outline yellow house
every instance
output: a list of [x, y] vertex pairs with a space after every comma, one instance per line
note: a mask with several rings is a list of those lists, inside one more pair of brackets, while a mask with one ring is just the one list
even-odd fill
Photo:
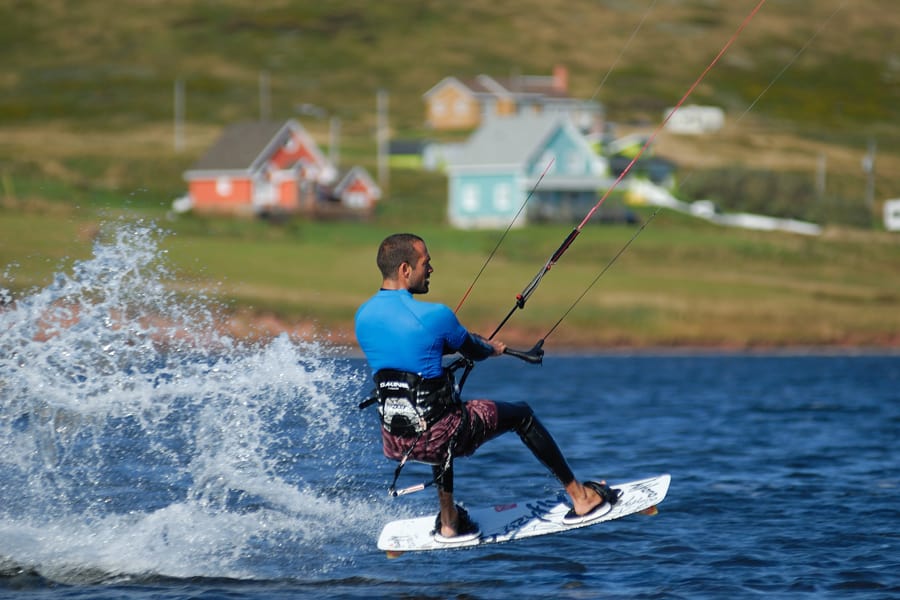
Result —
[[454, 77], [447, 77], [425, 95], [426, 101], [426, 121], [431, 128], [438, 129], [468, 129], [475, 128], [480, 122], [480, 105], [470, 84], [466, 84]]
[[502, 80], [485, 74], [466, 80], [451, 76], [446, 77], [423, 95], [426, 105], [426, 124], [434, 130], [459, 130], [474, 129], [491, 117], [503, 117], [524, 114], [554, 113], [567, 115], [584, 131], [595, 131], [602, 125], [602, 110], [599, 103], [574, 99], [568, 95], [568, 72], [565, 66], [556, 65], [551, 76], [513, 76]]

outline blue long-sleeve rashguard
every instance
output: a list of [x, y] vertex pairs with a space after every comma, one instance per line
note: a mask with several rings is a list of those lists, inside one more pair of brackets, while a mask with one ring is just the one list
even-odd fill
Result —
[[386, 290], [382, 289], [358, 309], [355, 318], [355, 331], [357, 340], [367, 359], [373, 373], [386, 368], [416, 373], [425, 378], [439, 377], [443, 371], [441, 360], [443, 355], [461, 350], [465, 344], [467, 349], [475, 349], [465, 354], [477, 361], [493, 354], [492, 347], [469, 333], [459, 322], [452, 310], [446, 305], [415, 300], [409, 290]]

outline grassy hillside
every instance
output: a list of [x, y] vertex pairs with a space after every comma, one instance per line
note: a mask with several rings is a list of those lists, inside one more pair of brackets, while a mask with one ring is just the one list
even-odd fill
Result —
[[[104, 0], [34, 2], [22, 0], [0, 4], [0, 31], [4, 59], [0, 65], [0, 148], [3, 172], [15, 179], [17, 194], [26, 180], [50, 178], [83, 187], [125, 191], [147, 189], [148, 200], [168, 199], [182, 189], [180, 174], [228, 123], [260, 116], [259, 80], [264, 72], [270, 83], [269, 115], [275, 118], [297, 117], [325, 143], [327, 122], [298, 114], [297, 104], [314, 104], [342, 120], [342, 158], [349, 163], [373, 164], [375, 93], [387, 89], [394, 136], [424, 135], [422, 94], [445, 75], [549, 74], [555, 62], [568, 65], [572, 94], [604, 102], [610, 119], [623, 126], [658, 123], [724, 45], [758, 2], [698, 1], [555, 0], [363, 3], [347, 0], [323, 2], [135, 1], [113, 8]], [[881, 172], [888, 174], [900, 148], [900, 57], [891, 41], [900, 24], [900, 10], [892, 0], [768, 0], [689, 101], [722, 105], [729, 113], [729, 127], [714, 139], [660, 140], [661, 149], [689, 169], [732, 164], [813, 172], [821, 151], [829, 154], [829, 174], [863, 180], [859, 162], [871, 137], [878, 141]], [[187, 149], [177, 154], [173, 148], [173, 87], [176, 79], [186, 82]], [[895, 177], [879, 179], [878, 198], [900, 196]]]
[[[349, 310], [377, 285], [370, 255], [383, 234], [402, 228], [426, 233], [437, 263], [434, 298], [455, 304], [497, 239], [497, 232], [463, 233], [443, 229], [446, 180], [439, 174], [394, 171], [376, 222], [369, 224], [254, 223], [187, 218], [165, 221], [170, 201], [185, 190], [181, 174], [231, 122], [260, 117], [260, 74], [269, 80], [268, 114], [273, 118], [296, 117], [325, 147], [329, 121], [298, 113], [298, 104], [312, 104], [341, 119], [341, 162], [375, 168], [375, 94], [387, 89], [394, 137], [424, 136], [422, 94], [445, 75], [549, 74], [555, 62], [568, 65], [572, 94], [601, 101], [621, 133], [652, 129], [705, 68], [758, 2], [581, 0], [420, 2], [136, 0], [128, 3], [17, 0], [0, 6], [0, 265], [16, 265], [0, 284], [20, 290], [45, 283], [58, 266], [88, 255], [102, 222], [142, 216], [160, 220], [176, 233], [163, 243], [182, 276], [179, 286], [215, 287], [238, 314], [246, 307], [272, 313], [287, 324], [314, 320], [333, 331], [343, 330]], [[900, 88], [900, 57], [892, 38], [900, 26], [900, 9], [893, 0], [768, 0], [689, 101], [725, 107], [727, 128], [711, 137], [658, 136], [656, 150], [679, 163], [682, 189], [691, 196], [712, 197], [723, 205], [774, 213], [804, 203], [825, 222], [852, 223], [869, 231], [832, 227], [819, 239], [718, 229], [662, 213], [553, 335], [569, 344], [898, 344], [897, 289], [888, 275], [900, 266], [897, 237], [870, 230], [882, 199], [900, 196]], [[634, 230], [606, 226], [583, 236], [514, 323], [529, 340], [560, 315]], [[462, 315], [489, 330], [568, 228], [529, 228], [510, 237]], [[180, 79], [186, 88], [186, 148], [176, 152], [173, 142], [173, 86]], [[877, 144], [875, 206], [864, 205], [865, 176], [859, 164], [872, 140]], [[814, 193], [821, 162], [828, 166], [825, 195]]]

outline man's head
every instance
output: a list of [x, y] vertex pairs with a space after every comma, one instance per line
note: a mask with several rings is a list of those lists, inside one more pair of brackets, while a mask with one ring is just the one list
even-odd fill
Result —
[[384, 280], [383, 288], [388, 289], [406, 289], [415, 294], [424, 294], [428, 292], [429, 284], [429, 277], [433, 270], [430, 263], [430, 257], [423, 239], [417, 235], [406, 233], [399, 233], [387, 237], [380, 245], [377, 256], [377, 264]]

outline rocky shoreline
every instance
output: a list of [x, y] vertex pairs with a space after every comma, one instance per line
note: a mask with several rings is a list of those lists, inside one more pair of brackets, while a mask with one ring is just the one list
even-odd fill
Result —
[[[544, 347], [557, 353], [608, 353], [613, 354], [632, 353], [649, 354], [672, 353], [770, 353], [815, 354], [900, 353], [900, 332], [886, 332], [879, 338], [844, 339], [812, 344], [806, 343], [782, 343], [748, 342], [740, 340], [723, 340], [699, 342], [692, 340], [685, 341], [659, 340], [649, 343], [626, 339], [609, 340], [593, 339], [579, 331], [577, 338], [557, 330]], [[312, 320], [288, 320], [269, 313], [240, 312], [228, 316], [222, 326], [223, 332], [237, 339], [256, 341], [262, 341], [285, 334], [294, 339], [322, 342], [337, 347], [350, 354], [359, 354], [351, 323], [337, 325], [323, 326]], [[510, 346], [519, 349], [529, 349], [539, 339], [541, 334], [510, 325], [503, 329], [501, 338]]]

